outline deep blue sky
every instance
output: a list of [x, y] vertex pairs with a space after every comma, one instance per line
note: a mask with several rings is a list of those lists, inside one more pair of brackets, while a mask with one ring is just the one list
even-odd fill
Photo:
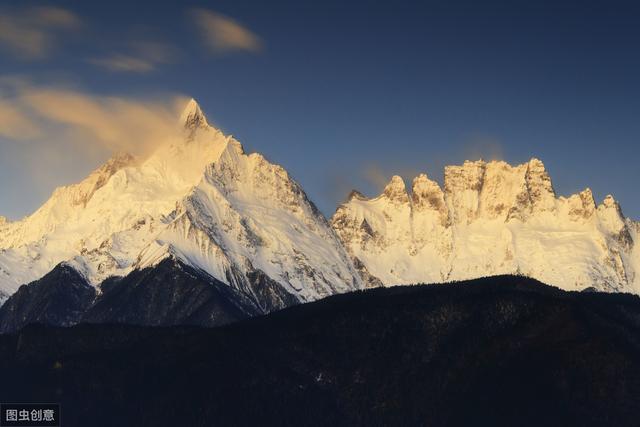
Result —
[[[82, 18], [82, 31], [60, 37], [55, 53], [44, 59], [28, 60], [3, 52], [0, 57], [1, 74], [23, 76], [43, 84], [70, 81], [88, 93], [146, 97], [165, 92], [191, 95], [197, 99], [211, 120], [240, 140], [248, 151], [259, 151], [291, 173], [328, 216], [352, 187], [373, 196], [379, 189], [379, 177], [400, 173], [407, 180], [422, 170], [441, 182], [443, 165], [462, 163], [466, 158], [498, 157], [512, 163], [524, 162], [534, 156], [543, 160], [550, 172], [557, 192], [564, 196], [591, 186], [599, 202], [608, 193], [614, 194], [629, 217], [640, 218], [640, 200], [636, 186], [640, 177], [640, 12], [631, 2], [491, 1], [352, 2], [244, 1], [189, 2], [55, 2]], [[16, 219], [38, 207], [56, 185], [77, 181], [100, 161], [68, 168], [43, 184], [28, 178], [20, 145], [0, 137], [0, 213]], [[259, 37], [263, 49], [257, 52], [235, 51], [209, 55], [186, 11], [191, 7], [206, 8], [232, 18]], [[173, 60], [145, 73], [110, 72], [87, 62], [86, 58], [119, 51], [130, 40], [143, 38], [174, 46]]]

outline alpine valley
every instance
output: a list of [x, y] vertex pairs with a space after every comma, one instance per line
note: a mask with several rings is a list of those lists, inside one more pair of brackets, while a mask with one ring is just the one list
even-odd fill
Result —
[[568, 197], [558, 197], [543, 163], [536, 159], [515, 167], [501, 161], [470, 161], [445, 168], [443, 187], [423, 174], [414, 178], [409, 192], [400, 176], [393, 177], [380, 196], [370, 199], [354, 191], [328, 221], [285, 170], [256, 153], [246, 154], [239, 142], [210, 125], [197, 103], [191, 99], [180, 118], [181, 137], [159, 145], [155, 152], [141, 160], [129, 154], [118, 154], [79, 183], [56, 189], [50, 199], [33, 214], [15, 223], [0, 218], [0, 332], [15, 331], [34, 321], [63, 327], [82, 322], [154, 325], [192, 324], [214, 326], [338, 294], [372, 287], [455, 281], [504, 274], [524, 275], [565, 290], [640, 293], [639, 223], [625, 218], [618, 203], [609, 195], [598, 205], [589, 189]]

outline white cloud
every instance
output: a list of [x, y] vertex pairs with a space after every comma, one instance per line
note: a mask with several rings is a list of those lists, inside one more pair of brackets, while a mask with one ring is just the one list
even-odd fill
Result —
[[57, 44], [60, 32], [78, 29], [81, 25], [81, 21], [78, 16], [68, 10], [56, 7], [35, 7], [18, 11], [14, 10], [0, 10], [0, 45], [7, 49], [17, 56], [26, 59], [40, 59], [46, 57]]
[[191, 15], [202, 36], [205, 45], [214, 53], [221, 53], [233, 51], [238, 51], [257, 52], [261, 51], [263, 44], [260, 38], [250, 30], [234, 20], [230, 18], [210, 10], [198, 8], [191, 10]]

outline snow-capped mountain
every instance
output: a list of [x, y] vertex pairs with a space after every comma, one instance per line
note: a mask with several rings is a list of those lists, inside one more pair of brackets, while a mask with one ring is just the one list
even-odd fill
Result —
[[369, 282], [375, 284], [377, 280], [385, 285], [440, 282], [500, 274], [522, 274], [568, 290], [579, 290], [590, 287], [606, 291], [640, 292], [640, 252], [638, 248], [639, 224], [624, 217], [618, 203], [609, 195], [597, 206], [589, 188], [568, 198], [556, 196], [549, 176], [540, 160], [532, 159], [527, 163], [513, 167], [502, 161], [467, 161], [461, 166], [445, 167], [444, 190], [422, 173], [413, 180], [410, 194], [399, 176], [393, 177], [380, 196], [369, 200], [357, 192], [352, 192], [347, 202], [338, 208], [331, 221], [357, 266], [367, 269]]
[[[610, 196], [597, 206], [589, 189], [567, 198], [557, 196], [542, 162], [536, 159], [515, 167], [502, 162], [475, 161], [445, 168], [444, 188], [423, 174], [415, 178], [408, 192], [401, 177], [394, 176], [381, 195], [371, 200], [354, 191], [328, 222], [285, 170], [256, 153], [246, 154], [238, 141], [210, 125], [196, 102], [191, 100], [177, 123], [178, 136], [159, 142], [157, 150], [143, 160], [127, 154], [116, 155], [78, 184], [58, 188], [40, 210], [19, 221], [11, 222], [0, 216], [0, 305], [22, 285], [33, 282], [32, 290], [23, 292], [1, 314], [17, 325], [25, 318], [19, 307], [28, 307], [35, 319], [51, 295], [64, 301], [65, 285], [44, 291], [55, 277], [75, 277], [68, 269], [79, 273], [77, 306], [88, 307], [87, 311], [55, 312], [56, 319], [135, 319], [160, 323], [180, 319], [206, 318], [215, 323], [220, 318], [235, 318], [237, 310], [247, 317], [338, 293], [374, 286], [442, 282], [501, 274], [519, 273], [568, 290], [593, 289], [640, 293], [639, 224], [624, 217], [617, 202]], [[152, 303], [128, 301], [128, 295], [154, 295], [156, 306], [144, 315], [120, 310], [117, 318], [110, 302], [143, 308]], [[178, 285], [154, 289], [168, 277], [180, 277], [179, 283], [188, 283], [188, 291], [181, 292]], [[189, 310], [172, 313], [178, 301], [189, 301]], [[216, 317], [201, 313], [201, 307], [218, 306]], [[213, 285], [216, 292], [203, 292]], [[122, 289], [132, 283], [137, 289]]]
[[211, 126], [195, 101], [191, 100], [181, 117], [182, 136], [162, 143], [154, 153], [142, 161], [126, 154], [114, 157], [80, 183], [57, 189], [46, 203], [32, 215], [16, 222], [0, 221], [0, 298], [13, 294], [20, 285], [40, 278], [62, 262], [74, 268], [95, 287], [110, 276], [124, 276], [134, 270], [152, 266], [170, 257], [201, 271], [245, 294], [266, 311], [288, 305], [286, 301], [306, 302], [332, 294], [360, 288], [362, 283], [341, 243], [327, 221], [283, 168], [272, 164], [259, 154], [245, 154], [239, 142]]

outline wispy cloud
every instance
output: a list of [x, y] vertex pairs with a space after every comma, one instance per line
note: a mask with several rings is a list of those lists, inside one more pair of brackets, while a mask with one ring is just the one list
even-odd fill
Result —
[[46, 57], [56, 45], [61, 32], [78, 29], [81, 25], [81, 19], [71, 11], [56, 7], [34, 7], [29, 9], [19, 10], [0, 10], [0, 45], [22, 59], [40, 59]]
[[124, 72], [146, 73], [155, 69], [155, 64], [149, 60], [122, 54], [114, 54], [109, 56], [100, 58], [93, 58], [89, 60], [91, 64], [105, 68], [111, 71]]
[[135, 41], [130, 43], [126, 53], [115, 53], [102, 57], [90, 58], [87, 62], [111, 71], [120, 72], [146, 73], [155, 70], [158, 65], [173, 62], [176, 56], [175, 51], [172, 46], [160, 42], [144, 41]]
[[262, 50], [263, 44], [260, 38], [249, 29], [232, 19], [213, 11], [201, 8], [191, 9], [190, 14], [199, 30], [205, 44], [212, 52], [217, 54], [234, 51], [258, 52]]
[[378, 164], [370, 164], [365, 167], [363, 174], [366, 181], [376, 189], [381, 190], [387, 185], [392, 175], [388, 171], [384, 171]]
[[178, 120], [180, 109], [186, 104], [185, 97], [170, 95], [150, 100], [123, 96], [101, 96], [71, 88], [43, 86], [27, 84], [23, 81], [19, 85], [0, 87], [0, 93], [5, 94], [0, 100], [0, 135], [9, 140], [28, 140], [46, 145], [50, 141], [61, 141], [86, 151], [99, 150], [113, 152], [122, 151], [143, 154], [164, 141], [179, 136]]
[[34, 122], [24, 110], [14, 105], [10, 102], [0, 99], [0, 137], [16, 140], [21, 140], [35, 138], [41, 135], [37, 125]]

